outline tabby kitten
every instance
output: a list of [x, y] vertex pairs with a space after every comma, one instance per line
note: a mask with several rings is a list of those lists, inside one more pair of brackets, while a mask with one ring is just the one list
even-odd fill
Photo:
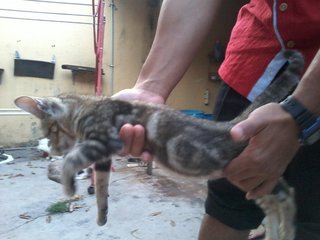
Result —
[[[180, 174], [191, 176], [203, 176], [209, 179], [219, 178], [224, 167], [246, 147], [248, 142], [234, 142], [229, 133], [232, 126], [244, 119], [256, 108], [270, 102], [279, 102], [291, 92], [297, 85], [303, 65], [303, 57], [295, 51], [284, 52], [289, 64], [287, 68], [240, 116], [229, 122], [214, 122], [187, 116], [166, 106], [136, 102], [121, 101], [103, 97], [64, 95], [43, 98], [23, 96], [14, 100], [17, 106], [40, 119], [45, 137], [49, 138], [53, 154], [61, 155], [65, 154], [62, 170], [62, 181], [66, 194], [70, 196], [75, 193], [75, 173], [95, 162], [96, 178], [96, 194], [98, 210], [97, 224], [102, 225], [106, 223], [108, 206], [107, 202], [108, 194], [108, 185], [112, 154], [116, 154], [122, 148], [122, 143], [119, 137], [119, 130], [124, 123], [141, 124], [146, 128], [146, 149], [154, 155], [157, 161], [166, 167]], [[266, 214], [268, 221], [268, 239], [292, 240], [294, 236], [293, 220], [295, 211], [292, 192], [287, 185], [280, 181], [272, 194], [261, 198], [256, 201]]]

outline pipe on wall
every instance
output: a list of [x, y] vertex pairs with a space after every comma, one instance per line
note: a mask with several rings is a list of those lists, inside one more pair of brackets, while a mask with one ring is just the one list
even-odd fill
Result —
[[[102, 95], [101, 94], [102, 78], [102, 72], [103, 52], [104, 39], [105, 19], [104, 15], [105, 1], [103, 0], [99, 0], [98, 8], [96, 13], [94, 7], [93, 8], [93, 17], [97, 16], [97, 29], [95, 29], [95, 20], [93, 21], [94, 35], [94, 41], [96, 60], [96, 73], [95, 90], [95, 94], [98, 96]], [[92, 6], [95, 6], [94, 0], [92, 0]]]
[[114, 40], [115, 24], [114, 15], [116, 8], [116, 4], [115, 6], [114, 0], [112, 0], [110, 5], [111, 9], [111, 22], [110, 47], [111, 51], [110, 52], [110, 62], [109, 66], [110, 70], [110, 76], [108, 90], [108, 96], [112, 96], [114, 92]]
[[0, 8], [0, 11], [10, 12], [27, 13], [44, 14], [53, 15], [70, 16], [88, 17], [92, 18], [92, 15], [86, 14], [80, 14], [68, 13], [58, 12], [40, 11], [24, 10], [14, 9], [4, 8]]
[[[80, 24], [93, 24], [85, 19], [89, 18], [90, 19], [92, 15], [73, 12], [72, 13], [60, 12], [56, 12], [50, 11], [49, 3], [75, 5], [90, 6], [90, 4], [77, 3], [67, 2], [43, 1], [29, 0], [30, 1], [43, 3], [47, 5], [39, 5], [40, 9], [29, 10], [32, 5], [28, 6], [22, 6], [18, 10], [14, 4], [11, 8], [0, 8], [0, 18], [6, 19], [23, 20], [35, 21], [46, 22], [63, 23]], [[76, 19], [73, 17], [78, 17], [82, 19]], [[49, 11], [45, 10], [49, 9]]]
[[30, 18], [16, 17], [0, 16], [0, 18], [6, 19], [21, 20], [35, 21], [44, 22], [62, 23], [79, 24], [91, 25], [93, 23], [87, 22], [71, 21], [55, 20], [44, 19], [36, 18]]
[[62, 1], [53, 1], [37, 0], [23, 0], [26, 1], [33, 2], [46, 3], [59, 4], [74, 5], [90, 6], [91, 6], [91, 4], [85, 3], [70, 2]]
[[0, 108], [0, 116], [16, 116], [20, 115], [18, 116], [25, 115], [30, 115], [30, 113], [28, 113], [16, 108]]

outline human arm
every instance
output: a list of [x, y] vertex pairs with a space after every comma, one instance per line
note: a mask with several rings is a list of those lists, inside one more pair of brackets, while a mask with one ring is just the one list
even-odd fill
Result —
[[171, 92], [187, 70], [193, 60], [206, 39], [211, 29], [212, 23], [218, 12], [222, 0], [207, 0], [199, 1], [187, 0], [183, 1], [165, 0], [162, 4], [161, 10], [159, 15], [158, 24], [155, 37], [151, 49], [139, 75], [137, 82], [133, 88], [151, 92], [156, 95], [160, 95], [165, 102]]
[[317, 53], [309, 67], [303, 77], [298, 87], [293, 94], [294, 97], [310, 111], [317, 115], [320, 115], [320, 48]]
[[[288, 112], [286, 112], [279, 104], [273, 103], [259, 108], [252, 113], [247, 120], [241, 122], [231, 129], [231, 136], [237, 141], [241, 141], [249, 139], [249, 146], [225, 168], [224, 174], [228, 180], [246, 192], [249, 199], [258, 197], [271, 192], [273, 188], [298, 150], [300, 146], [298, 139], [299, 129], [295, 121]], [[319, 50], [314, 59], [301, 80], [296, 90], [294, 91], [293, 96], [300, 102], [310, 111], [317, 115], [320, 115], [320, 52]]]
[[[222, 0], [208, 0], [196, 1], [188, 0], [182, 1], [168, 0], [164, 0], [162, 6], [159, 17], [157, 29], [154, 41], [145, 63], [142, 68], [137, 81], [132, 89], [126, 89], [114, 95], [113, 97], [128, 100], [138, 100], [157, 103], [165, 103], [172, 90], [181, 79], [208, 35], [213, 21], [218, 12]], [[124, 147], [121, 153], [125, 155], [129, 154], [138, 156], [142, 153], [142, 158], [148, 161], [151, 157], [147, 152], [143, 152], [144, 140], [144, 129], [140, 126], [135, 126], [125, 125], [120, 131], [120, 137], [124, 142]]]

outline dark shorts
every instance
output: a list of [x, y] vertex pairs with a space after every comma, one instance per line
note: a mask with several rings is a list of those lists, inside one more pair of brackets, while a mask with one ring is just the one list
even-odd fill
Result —
[[[297, 217], [297, 240], [320, 240], [320, 140], [315, 145], [302, 147], [297, 154], [288, 167], [284, 175], [289, 184], [295, 188], [296, 194], [296, 200], [298, 208]], [[208, 196], [205, 205], [206, 213], [227, 225], [235, 229], [242, 230], [252, 229], [258, 227], [264, 217], [262, 211], [257, 207], [253, 201], [246, 200], [245, 193], [240, 190], [224, 179], [212, 181], [208, 181]], [[248, 100], [237, 93], [225, 84], [222, 84], [218, 98], [214, 114], [217, 120], [222, 121], [226, 121], [232, 119], [236, 116], [249, 104]]]

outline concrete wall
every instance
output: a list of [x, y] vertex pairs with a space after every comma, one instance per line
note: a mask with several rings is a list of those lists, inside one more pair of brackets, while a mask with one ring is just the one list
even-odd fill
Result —
[[[73, 83], [71, 71], [61, 69], [61, 64], [71, 64], [95, 67], [95, 60], [93, 52], [92, 27], [90, 24], [92, 18], [86, 17], [49, 14], [42, 14], [31, 12], [8, 11], [0, 11], [0, 26], [1, 31], [0, 46], [0, 68], [4, 69], [0, 91], [1, 100], [0, 103], [0, 109], [14, 107], [13, 101], [17, 96], [21, 95], [44, 96], [57, 94], [63, 92], [93, 93], [94, 78], [90, 75], [89, 80], [77, 80]], [[23, 143], [39, 138], [41, 134], [38, 129], [38, 121], [34, 118], [30, 116], [12, 116], [8, 115], [0, 115], [0, 145], [7, 145]], [[14, 76], [14, 65], [15, 51], [19, 52], [21, 58], [35, 60], [51, 62], [53, 55], [56, 60], [54, 79], [50, 80], [42, 78], [26, 77], [22, 77]], [[43, 3], [39, 2], [13, 0], [11, 1], [1, 1], [1, 8], [27, 11], [71, 13], [76, 14], [91, 14], [91, 7], [82, 5], [69, 6], [64, 4]], [[66, 22], [82, 22], [80, 23], [68, 23]], [[64, 23], [53, 21], [65, 21]], [[89, 1], [78, 1], [84, 3]], [[39, 19], [37, 20], [26, 20], [28, 19]], [[42, 21], [51, 19], [51, 21]]]
[[[0, 5], [1, 9], [10, 9], [19, 10], [74, 14], [78, 16], [47, 14], [42, 14], [30, 12], [0, 11], [0, 27], [1, 31], [0, 46], [0, 68], [5, 69], [0, 86], [0, 146], [17, 146], [42, 137], [38, 129], [38, 121], [30, 115], [19, 115], [1, 114], [5, 108], [14, 108], [13, 100], [20, 95], [46, 96], [66, 92], [72, 92], [90, 94], [94, 94], [94, 75], [90, 74], [80, 75], [73, 80], [71, 71], [62, 69], [61, 64], [68, 64], [95, 67], [95, 58], [93, 50], [93, 37], [90, 17], [82, 16], [91, 14], [91, 7], [87, 5], [70, 5], [30, 1], [10, 0], [12, 1], [1, 1]], [[116, 6], [114, 28], [115, 37], [114, 87], [113, 92], [133, 86], [151, 45], [154, 34], [158, 10], [153, 4], [156, 1], [148, 0], [115, 0]], [[208, 81], [208, 69], [218, 69], [218, 64], [209, 63], [208, 54], [212, 48], [214, 40], [219, 39], [226, 44], [229, 36], [229, 31], [234, 21], [234, 17], [230, 17], [236, 10], [230, 6], [220, 13], [220, 23], [213, 27], [213, 31], [205, 45], [182, 80], [169, 98], [168, 104], [178, 109], [200, 109], [211, 113], [217, 91], [218, 83]], [[15, 51], [20, 53], [21, 58], [45, 61], [51, 61], [53, 55], [56, 60], [54, 80], [30, 77], [19, 77], [13, 75]], [[110, 64], [111, 58], [111, 12], [110, 1], [106, 1], [105, 13], [106, 19], [103, 66], [104, 72], [102, 87], [102, 94], [107, 95], [110, 91], [109, 87], [111, 72]], [[210, 100], [208, 105], [203, 104], [203, 94], [207, 88], [210, 93]], [[91, 1], [78, 0], [73, 2], [90, 5]], [[31, 18], [39, 20], [26, 20]], [[64, 21], [63, 23], [55, 21]]]

